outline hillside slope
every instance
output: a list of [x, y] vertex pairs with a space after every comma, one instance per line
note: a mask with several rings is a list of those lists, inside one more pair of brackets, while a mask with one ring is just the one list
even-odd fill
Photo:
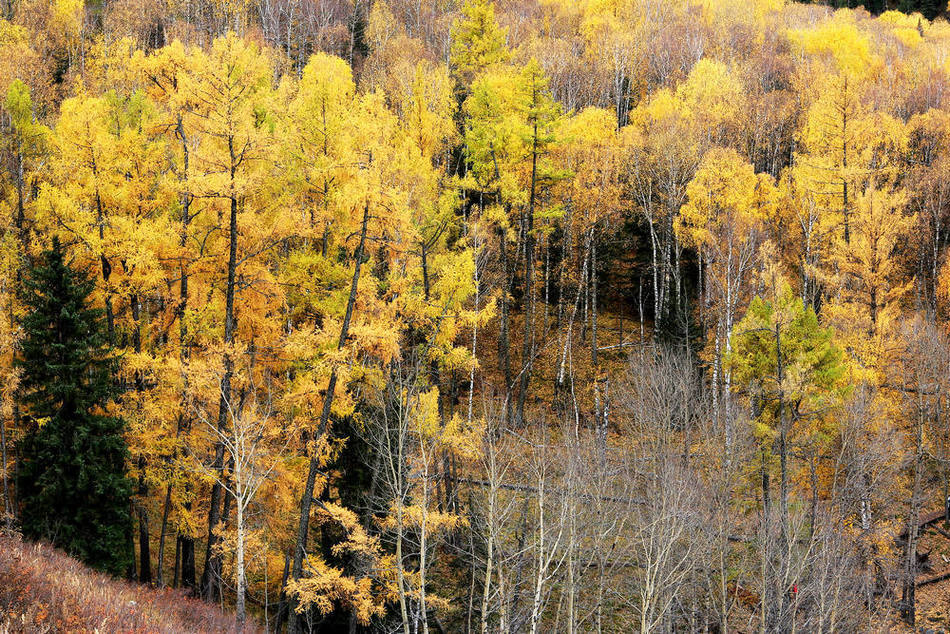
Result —
[[[201, 632], [218, 633], [237, 631], [233, 617], [206, 603], [186, 597], [178, 590], [158, 590], [114, 579], [92, 570], [58, 550], [46, 545], [29, 543], [10, 533], [0, 532], [0, 633], [71, 632], [114, 632], [183, 633]], [[246, 624], [244, 632], [259, 631], [255, 624]]]

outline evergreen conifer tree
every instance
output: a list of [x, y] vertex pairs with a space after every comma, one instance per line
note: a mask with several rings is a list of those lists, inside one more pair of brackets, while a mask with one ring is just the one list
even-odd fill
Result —
[[46, 539], [94, 567], [117, 575], [125, 572], [132, 560], [129, 537], [131, 529], [130, 500], [132, 484], [125, 474], [127, 448], [123, 436], [124, 420], [107, 414], [104, 407], [116, 394], [115, 373], [116, 361], [105, 339], [102, 310], [91, 307], [89, 298], [95, 284], [87, 273], [70, 268], [59, 240], [54, 238], [52, 248], [42, 253], [24, 279], [23, 301], [27, 311], [21, 323], [23, 329], [22, 352], [18, 360], [22, 373], [23, 401], [28, 409], [30, 428], [21, 446], [18, 486], [23, 535], [33, 539]]

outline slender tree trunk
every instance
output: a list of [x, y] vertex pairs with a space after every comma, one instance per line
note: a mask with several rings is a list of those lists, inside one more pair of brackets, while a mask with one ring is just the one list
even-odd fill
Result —
[[278, 633], [282, 631], [284, 621], [287, 619], [287, 614], [289, 606], [286, 594], [286, 585], [288, 581], [290, 573], [291, 555], [288, 551], [285, 555], [284, 569], [282, 574], [280, 600], [278, 603], [277, 613], [275, 617], [275, 623], [274, 632]]
[[776, 598], [775, 578], [776, 573], [772, 568], [772, 512], [768, 455], [764, 446], [760, 450], [760, 468], [763, 508], [762, 521], [762, 547], [761, 551], [763, 594], [761, 608], [761, 626], [763, 632], [769, 632], [774, 624], [774, 617]]
[[[227, 417], [230, 410], [231, 392], [231, 381], [234, 369], [234, 363], [230, 347], [234, 342], [236, 326], [234, 307], [236, 284], [238, 227], [238, 200], [235, 186], [237, 161], [234, 145], [234, 139], [232, 135], [228, 140], [230, 163], [229, 199], [230, 203], [229, 226], [229, 247], [225, 301], [224, 345], [223, 373], [220, 384], [220, 396], [217, 421], [218, 434], [223, 434], [227, 426]], [[220, 590], [221, 556], [217, 550], [218, 538], [214, 531], [221, 519], [221, 508], [223, 493], [221, 482], [225, 480], [224, 445], [220, 440], [215, 445], [215, 454], [212, 468], [217, 472], [218, 476], [212, 487], [208, 518], [208, 534], [204, 569], [202, 577], [202, 593], [206, 600], [213, 601]]]
[[[292, 576], [293, 580], [299, 580], [303, 573], [303, 563], [309, 528], [310, 515], [314, 492], [316, 477], [320, 469], [320, 464], [317, 456], [311, 456], [307, 478], [301, 498], [297, 541], [293, 559]], [[364, 207], [359, 244], [355, 254], [355, 262], [352, 282], [337, 348], [342, 349], [346, 341], [355, 305], [360, 273], [365, 250], [369, 217], [369, 202]], [[337, 379], [337, 373], [335, 368], [331, 371], [316, 438], [321, 439], [327, 432]], [[291, 605], [288, 629], [290, 634], [296, 634], [301, 631], [301, 619]]]
[[172, 587], [177, 589], [179, 586], [179, 577], [181, 569], [181, 536], [180, 534], [176, 536], [175, 544], [174, 561], [172, 584]]
[[[111, 292], [107, 290], [105, 299], [106, 317], [108, 339], [111, 345], [115, 343], [115, 334], [114, 315]], [[97, 186], [95, 194], [95, 200], [98, 230], [100, 241], [104, 240], [105, 211]], [[103, 282], [107, 283], [111, 275], [111, 264], [104, 254], [100, 254], [100, 263]], [[93, 174], [94, 178], [98, 178], [97, 168], [93, 160]]]
[[505, 634], [510, 633], [511, 623], [509, 606], [508, 587], [507, 576], [501, 565], [500, 560], [497, 574], [498, 580], [498, 594], [500, 598], [499, 613], [499, 632]]
[[419, 550], [419, 606], [421, 617], [423, 634], [429, 634], [427, 599], [426, 600], [428, 529], [427, 522], [428, 518], [429, 492], [429, 475], [428, 464], [431, 458], [423, 457], [424, 466], [422, 476], [421, 522], [419, 528], [420, 537]]
[[[178, 309], [179, 331], [179, 351], [182, 367], [186, 368], [190, 355], [190, 350], [187, 317], [187, 311], [189, 299], [189, 281], [190, 271], [185, 254], [191, 217], [190, 213], [191, 193], [185, 190], [181, 193], [182, 214], [179, 246], [182, 251], [179, 262], [180, 277], [179, 286], [180, 299]], [[196, 587], [195, 568], [195, 546], [193, 536], [179, 532], [175, 551], [180, 551], [181, 585], [193, 591]], [[181, 143], [183, 162], [183, 167], [180, 179], [183, 186], [188, 183], [190, 164], [190, 151], [180, 113], [177, 119], [176, 133]], [[188, 380], [187, 371], [183, 369], [183, 383], [185, 387], [181, 396], [181, 411], [178, 418], [177, 434], [186, 429], [190, 423], [185, 416]], [[191, 502], [187, 502], [183, 505], [186, 511], [190, 511], [192, 506]], [[176, 555], [176, 567], [178, 564]]]
[[538, 135], [538, 124], [535, 120], [533, 127], [532, 154], [532, 165], [529, 200], [527, 212], [525, 238], [525, 290], [524, 335], [522, 344], [522, 358], [520, 374], [520, 381], [516, 417], [519, 425], [525, 425], [524, 409], [533, 365], [534, 345], [533, 329], [534, 295], [535, 253], [534, 219], [537, 182]]
[[395, 554], [396, 560], [398, 598], [403, 634], [409, 634], [410, 628], [407, 604], [406, 584], [403, 566], [403, 525], [402, 508], [400, 504], [397, 510], [397, 530]]
[[172, 487], [170, 483], [166, 488], [166, 493], [163, 508], [158, 551], [156, 569], [156, 583], [157, 587], [161, 588], [165, 586], [164, 573], [163, 575], [164, 556], [167, 533], [169, 514], [170, 516]]
[[[21, 144], [18, 140], [15, 155], [16, 163], [17, 212], [14, 220], [14, 224], [17, 230], [22, 252], [19, 268], [22, 272], [23, 259], [28, 252], [27, 248], [28, 244], [25, 225], [24, 162]], [[9, 484], [8, 467], [8, 450], [6, 428], [6, 420], [0, 420], [0, 453], [2, 460], [0, 467], [2, 471], [2, 481], [4, 501], [4, 524], [8, 530], [13, 527], [14, 517], [14, 506], [11, 496], [11, 488]], [[16, 329], [16, 320], [14, 308], [14, 288], [8, 289], [11, 296], [9, 307], [10, 311], [9, 315], [11, 332]], [[14, 393], [13, 402], [13, 417], [14, 429], [19, 429], [19, 395]], [[13, 5], [11, 1], [7, 6], [11, 14]]]
[[545, 496], [545, 482], [544, 467], [540, 467], [537, 488], [538, 538], [537, 546], [536, 571], [530, 621], [530, 634], [537, 634], [542, 611], [543, 590], [546, 573], [545, 551], [546, 543], [546, 529], [544, 508]]
[[[478, 329], [478, 323], [476, 319], [473, 323], [471, 353], [472, 357], [472, 361], [469, 372], [469, 388], [467, 414], [467, 422], [471, 425], [473, 414], [473, 410], [474, 388], [477, 353]], [[473, 274], [474, 294], [474, 310], [477, 315], [480, 307], [480, 270], [478, 261], [480, 249], [478, 239], [477, 226], [473, 245], [474, 255], [474, 270]]]
[[[844, 237], [845, 244], [850, 244], [849, 209], [849, 195], [847, 178], [845, 175], [842, 180], [843, 198], [842, 211], [843, 215]], [[847, 172], [848, 166], [848, 107], [841, 108], [842, 116], [842, 172]], [[844, 77], [844, 89], [847, 94], [848, 88], [847, 74]]]
[[923, 397], [918, 390], [918, 413], [915, 429], [915, 454], [910, 505], [907, 521], [907, 540], [905, 548], [904, 577], [902, 585], [902, 600], [901, 613], [908, 625], [914, 628], [916, 620], [916, 606], [917, 544], [919, 531], [921, 499], [921, 489], [923, 466], [923, 452], [922, 441], [924, 412]]
[[[567, 336], [567, 331], [564, 327], [566, 316], [566, 290], [567, 268], [571, 260], [573, 227], [572, 218], [572, 207], [568, 205], [566, 213], [564, 234], [562, 240], [562, 249], [559, 268], [557, 285], [558, 289], [558, 297], [555, 321], [555, 328], [558, 330], [562, 349], [564, 344], [564, 340]], [[555, 373], [553, 390], [555, 406], [561, 408], [563, 386], [562, 381], [562, 371]]]
[[[188, 535], [182, 534], [180, 539], [181, 543], [181, 586], [192, 590], [193, 591], [197, 588], [196, 575], [195, 546], [194, 539]], [[190, 504], [186, 504], [186, 510], [189, 510]]]
[[[128, 551], [132, 556], [127, 571], [127, 579], [134, 582], [137, 578], [137, 562], [134, 555], [135, 551], [135, 534], [134, 523], [130, 522], [128, 527], [127, 536], [127, 545]], [[135, 505], [130, 499], [129, 508], [130, 517], [134, 517], [136, 512]]]
[[651, 260], [652, 264], [651, 269], [654, 297], [654, 308], [653, 331], [655, 333], [660, 329], [662, 322], [662, 316], [661, 303], [662, 295], [660, 287], [660, 255], [658, 251], [658, 238], [652, 212], [652, 210], [647, 215], [651, 246]]
[[586, 246], [582, 260], [582, 268], [574, 303], [570, 317], [567, 322], [563, 345], [560, 358], [557, 376], [557, 384], [563, 387], [566, 380], [573, 381], [573, 378], [567, 376], [568, 357], [572, 346], [573, 325], [577, 317], [577, 313], [579, 309], [582, 295], [585, 294], [590, 249], [592, 244], [593, 236], [592, 230], [589, 230], [586, 242]]
[[[781, 346], [780, 324], [775, 325], [775, 338], [777, 367], [779, 424], [780, 431], [779, 438], [780, 470], [780, 532], [779, 551], [782, 557], [779, 575], [783, 582], [787, 578], [789, 533], [788, 494], [788, 455], [787, 442], [789, 430], [789, 424], [785, 406], [784, 391], [782, 386], [784, 378], [784, 370]], [[780, 627], [784, 624], [786, 615], [787, 589], [779, 586], [776, 593], [778, 601], [777, 610]]]
[[[146, 584], [151, 584], [152, 580], [148, 510], [140, 500], [136, 505], [138, 517], [140, 558], [139, 571], [139, 582]], [[130, 298], [130, 303], [134, 325], [132, 336], [134, 352], [141, 354], [140, 318], [141, 314], [139, 300], [137, 294], [133, 293]], [[141, 501], [147, 499], [148, 493], [148, 487], [143, 473], [139, 479], [139, 489], [138, 493]], [[141, 374], [136, 372], [134, 380], [136, 394], [140, 394], [144, 388]], [[139, 457], [139, 469], [144, 472], [146, 464], [145, 455]]]
[[6, 433], [6, 421], [0, 421], [0, 452], [2, 452], [2, 467], [3, 483], [4, 505], [4, 520], [6, 528], [11, 528], [13, 521], [13, 512], [10, 497], [10, 490], [8, 484], [8, 478], [7, 471], [8, 467]]
[[[6, 420], [0, 420], [0, 455], [2, 455], [2, 464], [0, 464], [0, 469], [2, 469], [2, 478], [4, 501], [4, 522], [7, 529], [12, 528], [14, 517], [14, 506], [11, 498], [8, 473], [8, 452], [6, 430]], [[19, 421], [19, 410], [18, 403], [14, 403], [14, 424], [17, 425]]]
[[507, 238], [504, 228], [499, 228], [499, 249], [503, 279], [502, 282], [500, 328], [498, 343], [498, 351], [502, 366], [505, 383], [505, 423], [510, 425], [513, 411], [512, 395], [513, 381], [510, 356], [509, 332], [510, 328], [510, 296], [512, 285], [512, 278], [509, 268], [507, 242]]
[[144, 584], [150, 584], [152, 581], [150, 551], [150, 541], [148, 517], [147, 509], [140, 504], [137, 506], [139, 530], [140, 561], [139, 570], [139, 581]]
[[[567, 597], [567, 634], [574, 634], [577, 628], [576, 619], [577, 612], [576, 601], [578, 593], [578, 541], [577, 520], [578, 510], [577, 505], [580, 470], [578, 458], [580, 454], [577, 435], [578, 429], [574, 426], [573, 433], [569, 433], [568, 456], [568, 503], [570, 507], [568, 514], [568, 538], [566, 562], [567, 568], [567, 581], [565, 590]], [[600, 550], [599, 534], [595, 548], [598, 554]]]
[[428, 250], [424, 239], [420, 247], [421, 257], [420, 255], [423, 280], [424, 297], [427, 302], [430, 296], [430, 286], [428, 266]]
[[[244, 501], [240, 496], [243, 496], [243, 491], [237, 483], [242, 476], [239, 472], [235, 472], [235, 490], [239, 495], [235, 498], [236, 516], [236, 530], [237, 534], [235, 560], [236, 572], [236, 578], [235, 619], [241, 625], [246, 621], [245, 590], [246, 586], [245, 563], [245, 536]], [[236, 468], [240, 461], [235, 461]]]
[[489, 451], [490, 488], [488, 494], [488, 511], [486, 523], [487, 531], [485, 568], [481, 607], [480, 634], [488, 634], [490, 593], [494, 562], [495, 532], [497, 493], [495, 467], [495, 462], [494, 446]]
[[25, 199], [24, 166], [24, 159], [22, 147], [22, 143], [18, 140], [15, 155], [16, 162], [15, 175], [17, 194], [17, 211], [14, 223], [18, 231], [21, 245], [25, 247], [27, 242], [25, 231]]
[[591, 311], [591, 359], [595, 400], [595, 424], [599, 465], [602, 474], [606, 466], [607, 440], [607, 422], [605, 412], [605, 404], [606, 394], [602, 394], [605, 383], [599, 372], [598, 343], [598, 300], [597, 257], [596, 242], [593, 238], [595, 227], [591, 227], [590, 259]]

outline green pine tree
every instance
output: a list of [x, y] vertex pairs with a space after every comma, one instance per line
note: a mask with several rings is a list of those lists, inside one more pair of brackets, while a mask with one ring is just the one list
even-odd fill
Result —
[[131, 529], [130, 500], [132, 484], [125, 474], [127, 449], [123, 436], [124, 420], [105, 414], [105, 406], [116, 394], [114, 374], [117, 365], [104, 335], [102, 311], [89, 305], [94, 283], [88, 274], [71, 269], [59, 240], [54, 238], [52, 248], [44, 252], [25, 276], [23, 298], [27, 311], [22, 320], [22, 353], [18, 361], [22, 374], [22, 396], [28, 412], [30, 428], [21, 446], [18, 485], [22, 531], [26, 537], [49, 541], [92, 566], [117, 575], [125, 572], [132, 560], [129, 536]]

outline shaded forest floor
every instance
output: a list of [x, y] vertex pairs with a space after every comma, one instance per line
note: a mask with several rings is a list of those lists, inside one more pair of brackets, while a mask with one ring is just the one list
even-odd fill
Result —
[[[24, 542], [16, 535], [0, 531], [0, 633], [77, 632], [191, 633], [196, 632], [221, 633], [238, 631], [232, 616], [207, 603], [186, 597], [180, 590], [159, 590], [115, 579], [92, 570], [62, 552], [47, 545]], [[261, 631], [254, 623], [248, 623], [243, 632]]]

